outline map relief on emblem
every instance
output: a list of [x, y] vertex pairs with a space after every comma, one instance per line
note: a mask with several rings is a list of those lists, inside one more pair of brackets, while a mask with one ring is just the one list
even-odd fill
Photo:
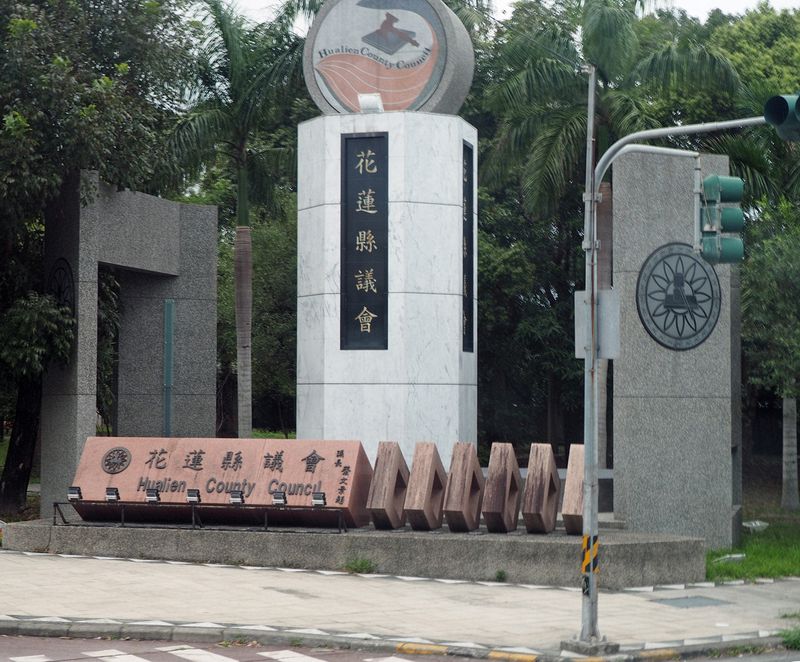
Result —
[[430, 96], [441, 78], [444, 35], [440, 20], [425, 2], [411, 2], [400, 0], [361, 0], [357, 2], [341, 2], [333, 9], [328, 25], [338, 25], [338, 30], [321, 29], [314, 43], [314, 69], [324, 95], [332, 105], [346, 112], [360, 111], [359, 94], [380, 94], [385, 111], [412, 110], [420, 107]]

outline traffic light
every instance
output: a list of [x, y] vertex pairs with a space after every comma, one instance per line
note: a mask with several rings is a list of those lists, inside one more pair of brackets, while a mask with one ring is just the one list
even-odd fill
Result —
[[779, 136], [783, 139], [789, 141], [800, 141], [800, 108], [798, 108], [798, 95], [780, 95], [771, 97], [766, 103], [764, 107], [764, 118], [766, 122], [775, 127]]
[[711, 264], [728, 263], [738, 263], [743, 259], [744, 253], [743, 241], [740, 237], [722, 236], [722, 233], [740, 233], [744, 226], [744, 215], [740, 206], [722, 206], [722, 203], [740, 203], [743, 196], [744, 182], [741, 178], [717, 175], [710, 175], [703, 180], [703, 204], [701, 210], [701, 253], [704, 259]]

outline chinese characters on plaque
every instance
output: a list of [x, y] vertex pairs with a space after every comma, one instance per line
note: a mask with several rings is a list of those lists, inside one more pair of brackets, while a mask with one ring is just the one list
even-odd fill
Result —
[[465, 142], [463, 148], [463, 165], [462, 169], [463, 191], [463, 238], [462, 242], [463, 250], [463, 309], [462, 332], [462, 351], [467, 352], [474, 352], [474, 315], [473, 311], [474, 289], [473, 283], [474, 279], [474, 245], [473, 168], [473, 147]]
[[[312, 494], [317, 491], [326, 493], [328, 508], [339, 508], [349, 526], [367, 524], [369, 517], [365, 507], [372, 471], [363, 447], [356, 441], [289, 440], [277, 439], [169, 438], [92, 437], [86, 441], [73, 484], [82, 489], [81, 516], [90, 519], [120, 519], [119, 511], [110, 511], [105, 500], [106, 488], [115, 487], [125, 507], [125, 521], [142, 521], [155, 518], [167, 521], [186, 521], [186, 515], [174, 506], [187, 506], [189, 490], [197, 491], [198, 501], [193, 502], [204, 520], [218, 517], [220, 521], [248, 521], [263, 522], [263, 508], [275, 508], [274, 493], [285, 492], [287, 505], [307, 508], [306, 514], [269, 512], [270, 523], [335, 524], [337, 516], [310, 510]], [[171, 507], [155, 512], [146, 501], [147, 490], [158, 490], [160, 502]], [[233, 492], [242, 492], [244, 504], [235, 504], [230, 500]]]
[[388, 335], [388, 137], [386, 133], [346, 135], [342, 137], [342, 213], [341, 298], [341, 349], [388, 349]]

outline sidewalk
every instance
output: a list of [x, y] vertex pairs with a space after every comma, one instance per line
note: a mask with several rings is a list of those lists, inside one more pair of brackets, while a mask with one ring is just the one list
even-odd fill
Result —
[[[520, 660], [565, 656], [559, 643], [576, 635], [580, 627], [581, 595], [577, 589], [376, 575], [351, 575], [329, 571], [308, 571], [69, 556], [0, 551], [0, 633], [178, 639], [189, 636], [197, 640], [248, 639], [377, 648], [406, 652], [442, 652]], [[685, 651], [698, 646], [708, 649], [757, 639], [764, 644], [780, 630], [794, 624], [780, 616], [797, 611], [800, 604], [800, 578], [765, 583], [655, 587], [600, 593], [599, 622], [601, 633], [622, 646], [620, 653], [635, 658], [671, 656], [674, 648]]]

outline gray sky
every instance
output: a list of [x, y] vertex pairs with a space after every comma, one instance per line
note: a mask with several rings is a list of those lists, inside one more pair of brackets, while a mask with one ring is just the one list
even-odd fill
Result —
[[[689, 14], [704, 20], [710, 10], [718, 7], [727, 13], [744, 13], [747, 9], [754, 8], [759, 0], [667, 0], [658, 3], [659, 6], [668, 5], [686, 10]], [[263, 20], [269, 17], [269, 8], [277, 5], [276, 0], [234, 0], [236, 6], [252, 18], [256, 20]], [[771, 5], [776, 8], [800, 8], [800, 0], [771, 0]], [[509, 6], [512, 0], [493, 0], [498, 17], [502, 17], [502, 8]]]
[[[718, 8], [727, 13], [741, 14], [747, 10], [753, 8], [758, 4], [758, 0], [674, 0], [672, 4], [675, 7], [685, 9], [688, 13], [704, 20], [710, 10]], [[770, 4], [777, 9], [788, 9], [800, 7], [798, 0], [771, 0]]]

